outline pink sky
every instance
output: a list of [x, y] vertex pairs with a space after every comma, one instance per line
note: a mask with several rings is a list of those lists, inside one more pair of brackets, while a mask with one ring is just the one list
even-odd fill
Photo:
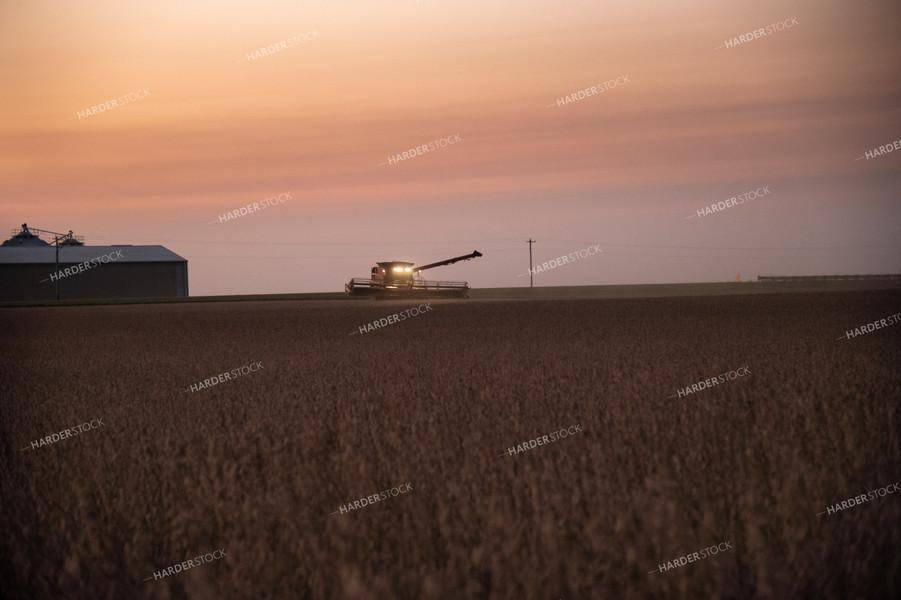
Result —
[[[386, 0], [375, 2], [60, 2], [30, 0], [0, 4], [0, 110], [0, 224], [11, 230], [21, 224], [84, 235], [88, 244], [162, 244], [188, 259], [191, 295], [339, 290], [351, 276], [365, 276], [376, 260], [402, 259], [422, 263], [480, 250], [484, 258], [429, 272], [430, 277], [468, 280], [475, 287], [528, 285], [528, 237], [539, 262], [598, 243], [604, 254], [536, 276], [537, 286], [734, 280], [764, 274], [901, 273], [901, 150], [857, 161], [866, 151], [901, 139], [901, 8], [895, 1], [669, 2]], [[703, 218], [686, 218], [705, 206], [766, 185], [770, 195]], [[462, 141], [393, 165], [383, 165], [389, 156], [455, 133]], [[282, 192], [292, 193], [284, 203], [220, 224], [216, 216]], [[625, 74], [630, 83], [560, 107], [555, 99]], [[798, 24], [730, 48], [716, 48], [739, 34], [794, 18]], [[84, 119], [77, 112], [145, 88], [151, 95]], [[309, 40], [249, 62], [246, 54], [306, 34]]]

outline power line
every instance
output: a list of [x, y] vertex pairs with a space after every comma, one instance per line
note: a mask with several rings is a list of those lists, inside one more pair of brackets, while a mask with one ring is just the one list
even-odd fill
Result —
[[695, 255], [661, 254], [654, 253], [644, 254], [606, 251], [604, 254], [621, 256], [641, 256], [671, 258], [712, 259], [756, 259], [760, 260], [779, 259], [789, 259], [802, 260], [806, 259], [857, 258], [872, 258], [890, 256], [897, 256], [901, 255], [901, 251], [881, 254], [857, 255], [803, 255], [781, 256], [765, 256], [759, 255], [753, 256], [731, 255]]
[[[643, 250], [736, 251], [766, 252], [777, 251], [816, 251], [823, 252], [865, 250], [877, 249], [886, 251], [878, 254], [842, 255], [748, 256], [725, 255], [721, 256], [706, 256], [702, 254], [679, 254], [618, 252], [614, 250], [604, 250], [604, 254], [626, 256], [651, 256], [677, 258], [774, 259], [835, 258], [865, 258], [901, 255], [901, 244], [846, 246], [775, 246], [763, 247], [733, 246], [694, 246], [647, 244], [635, 244], [578, 240], [546, 239], [546, 244], [597, 244], [608, 247]], [[513, 238], [432, 241], [333, 242], [289, 242], [269, 241], [263, 242], [224, 240], [219, 241], [146, 238], [125, 237], [134, 241], [153, 241], [158, 243], [213, 244], [225, 246], [254, 246], [267, 247], [278, 246], [301, 247], [359, 247], [426, 246], [474, 244], [492, 244], [509, 245], [521, 243], [521, 239]], [[372, 254], [362, 255], [320, 256], [271, 256], [268, 258], [295, 259], [371, 259]], [[193, 257], [206, 259], [223, 258], [265, 258], [248, 256], [200, 256]], [[87, 235], [92, 238], [121, 240], [121, 237]], [[536, 240], [529, 239], [530, 269], [532, 264], [532, 245]], [[508, 253], [516, 250], [496, 249], [494, 253]], [[555, 246], [544, 245], [550, 250]], [[425, 256], [430, 253], [418, 253]]]
[[225, 240], [187, 240], [152, 238], [140, 238], [128, 236], [116, 236], [118, 237], [86, 234], [91, 238], [114, 240], [120, 240], [124, 238], [136, 241], [146, 241], [160, 243], [218, 244], [231, 245], [253, 245], [270, 246], [277, 245], [300, 246], [374, 246], [397, 245], [411, 245], [415, 246], [463, 244], [477, 243], [481, 244], [490, 243], [501, 244], [506, 243], [519, 242], [519, 238], [514, 238], [499, 240], [466, 240], [406, 242], [402, 241], [358, 242], [256, 242]]
[[[780, 259], [785, 260], [792, 259], [796, 260], [846, 258], [877, 258], [893, 256], [901, 256], [901, 251], [892, 253], [849, 255], [783, 255], [776, 256], [756, 255], [697, 255], [623, 252], [607, 251], [602, 254], [613, 256], [624, 256], [672, 258], [728, 260], [739, 259], [750, 259], [763, 260]], [[190, 259], [251, 259], [256, 260], [267, 259], [299, 260], [303, 259], [316, 260], [355, 259], [367, 260], [374, 259], [370, 253], [366, 255], [350, 255], [334, 256], [330, 255], [308, 256], [282, 256], [262, 255], [252, 256], [218, 255], [214, 256], [202, 255], [190, 255]], [[513, 253], [513, 251], [505, 251], [504, 253]], [[427, 253], [420, 256], [429, 256]]]
[[798, 247], [773, 246], [763, 247], [730, 247], [708, 246], [677, 246], [661, 245], [639, 244], [629, 244], [610, 242], [605, 242], [577, 240], [547, 240], [548, 242], [567, 243], [581, 243], [638, 248], [679, 249], [716, 250], [819, 250], [850, 249], [880, 248], [889, 247], [897, 247], [901, 248], [901, 244], [886, 244], [875, 246], [860, 246]]
[[[192, 240], [149, 238], [140, 238], [124, 236], [131, 240], [170, 243], [209, 244], [275, 246], [273, 245], [294, 246], [378, 246], [395, 245], [414, 246], [468, 244], [472, 243], [487, 244], [505, 244], [522, 243], [519, 238], [432, 241], [391, 241], [369, 242], [286, 242], [272, 241], [262, 242], [223, 240]], [[896, 247], [901, 248], [901, 244], [866, 245], [858, 246], [793, 246], [777, 246], [759, 247], [737, 246], [695, 246], [640, 244], [630, 244], [604, 241], [568, 240], [546, 239], [550, 243], [579, 244], [596, 244], [619, 247], [688, 250], [848, 250]], [[121, 240], [123, 236], [115, 237], [88, 234], [86, 237], [113, 240]]]

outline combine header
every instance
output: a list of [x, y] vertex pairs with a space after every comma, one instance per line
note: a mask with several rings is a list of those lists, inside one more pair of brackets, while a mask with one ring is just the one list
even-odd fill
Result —
[[481, 252], [475, 251], [470, 254], [449, 259], [414, 268], [414, 263], [401, 261], [379, 262], [372, 268], [370, 278], [353, 278], [345, 286], [345, 290], [349, 295], [370, 296], [377, 298], [427, 298], [440, 297], [469, 298], [470, 290], [467, 282], [449, 281], [429, 281], [421, 278], [421, 271], [482, 256]]

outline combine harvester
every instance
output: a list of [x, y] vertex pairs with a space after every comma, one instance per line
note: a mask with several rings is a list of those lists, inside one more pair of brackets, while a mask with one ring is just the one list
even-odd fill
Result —
[[414, 263], [401, 261], [379, 262], [372, 268], [370, 278], [353, 278], [345, 286], [345, 291], [351, 296], [371, 296], [377, 299], [388, 298], [470, 298], [470, 289], [467, 282], [449, 281], [429, 281], [421, 278], [421, 271], [483, 256], [479, 251], [470, 254], [433, 263], [421, 267], [413, 268]]

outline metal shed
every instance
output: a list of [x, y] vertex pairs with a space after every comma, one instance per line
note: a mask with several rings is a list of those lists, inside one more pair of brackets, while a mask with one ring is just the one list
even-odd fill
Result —
[[59, 272], [56, 266], [56, 248], [50, 244], [39, 245], [30, 240], [25, 244], [6, 244], [0, 247], [0, 301], [37, 300], [55, 300], [59, 284], [60, 299], [139, 298], [148, 297], [188, 297], [187, 260], [160, 245], [111, 245], [107, 246], [61, 245], [59, 249]]

